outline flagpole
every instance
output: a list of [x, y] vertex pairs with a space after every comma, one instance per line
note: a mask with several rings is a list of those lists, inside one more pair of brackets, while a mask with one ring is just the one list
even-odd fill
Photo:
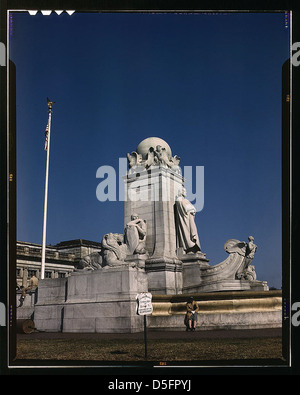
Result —
[[43, 229], [42, 250], [41, 271], [41, 279], [44, 279], [45, 275], [45, 259], [46, 237], [46, 233], [47, 213], [48, 191], [48, 187], [49, 165], [50, 143], [51, 124], [52, 108], [52, 104], [53, 106], [54, 102], [50, 102], [47, 98], [48, 104], [48, 132], [46, 137], [47, 139], [46, 143], [47, 145], [47, 154], [46, 165], [45, 186], [44, 206], [43, 223]]

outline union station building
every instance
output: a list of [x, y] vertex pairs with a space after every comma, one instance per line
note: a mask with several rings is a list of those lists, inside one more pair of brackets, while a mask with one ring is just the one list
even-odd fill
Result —
[[[80, 239], [75, 240], [64, 241], [52, 246], [53, 245], [46, 246], [45, 278], [60, 278], [69, 276], [74, 269], [74, 265], [78, 262], [85, 256], [101, 249], [101, 243]], [[16, 255], [17, 259], [16, 270], [17, 285], [26, 287], [32, 274], [33, 274], [40, 280], [41, 263], [42, 249], [42, 245], [18, 241], [16, 249]]]

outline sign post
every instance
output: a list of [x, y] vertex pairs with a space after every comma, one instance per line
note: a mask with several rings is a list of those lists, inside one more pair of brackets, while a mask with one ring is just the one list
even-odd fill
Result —
[[145, 353], [145, 359], [149, 358], [148, 357], [147, 344], [147, 322], [146, 315], [150, 315], [151, 314], [153, 310], [152, 301], [152, 294], [150, 293], [139, 293], [141, 294], [137, 294], [136, 298], [137, 302], [137, 309], [136, 311], [137, 315], [143, 315], [144, 317], [144, 333]]
[[147, 344], [147, 326], [146, 313], [144, 316], [144, 336], [145, 352], [145, 359], [149, 358], [148, 357]]

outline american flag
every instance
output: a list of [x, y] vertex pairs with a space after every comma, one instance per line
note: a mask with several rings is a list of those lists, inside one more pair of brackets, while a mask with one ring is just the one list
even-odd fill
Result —
[[49, 128], [49, 124], [47, 123], [45, 134], [45, 146], [44, 148], [47, 152], [48, 144], [48, 138]]

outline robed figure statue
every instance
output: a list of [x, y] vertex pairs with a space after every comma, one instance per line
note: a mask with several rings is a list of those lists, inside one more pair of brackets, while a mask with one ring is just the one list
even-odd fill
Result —
[[145, 244], [146, 246], [146, 238], [147, 228], [146, 223], [142, 218], [141, 220], [137, 214], [132, 214], [131, 221], [127, 223], [124, 233], [125, 243], [127, 244], [128, 252], [131, 254], [146, 254]]
[[183, 187], [176, 199], [174, 208], [175, 214], [175, 220], [177, 243], [177, 247], [182, 248], [187, 253], [195, 253], [202, 250], [201, 249], [197, 229], [195, 222], [195, 215], [196, 211], [194, 206], [186, 198], [186, 191]]

